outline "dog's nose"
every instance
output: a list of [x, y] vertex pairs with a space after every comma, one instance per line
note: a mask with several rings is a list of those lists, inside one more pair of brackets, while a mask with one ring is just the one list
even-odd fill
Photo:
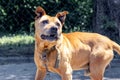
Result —
[[55, 27], [51, 27], [51, 29], [50, 29], [52, 33], [57, 33], [57, 28]]

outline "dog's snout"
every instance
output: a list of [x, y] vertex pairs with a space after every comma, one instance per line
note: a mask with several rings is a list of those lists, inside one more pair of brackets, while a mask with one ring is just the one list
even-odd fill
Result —
[[51, 29], [51, 32], [56, 33], [57, 32], [57, 28], [55, 27], [51, 27], [50, 31]]

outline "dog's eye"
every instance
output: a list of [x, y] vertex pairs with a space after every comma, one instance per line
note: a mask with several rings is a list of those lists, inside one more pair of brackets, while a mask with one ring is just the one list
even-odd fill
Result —
[[48, 24], [48, 20], [44, 20], [43, 22], [42, 20], [42, 24]]
[[59, 28], [60, 24], [57, 22], [56, 23], [56, 24]]

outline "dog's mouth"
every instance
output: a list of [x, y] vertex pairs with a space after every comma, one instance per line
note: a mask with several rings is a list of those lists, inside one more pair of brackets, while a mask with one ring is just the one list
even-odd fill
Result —
[[43, 40], [50, 40], [51, 41], [59, 39], [58, 38], [57, 34], [52, 34], [46, 35], [42, 34], [41, 37]]

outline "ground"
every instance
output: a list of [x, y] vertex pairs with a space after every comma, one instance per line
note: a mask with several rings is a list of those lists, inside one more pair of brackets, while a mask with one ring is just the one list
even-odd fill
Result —
[[[13, 62], [15, 63], [1, 64], [0, 67], [0, 80], [34, 80], [35, 73], [36, 69], [34, 62], [30, 61], [32, 62], [24, 62], [24, 61], [20, 63]], [[119, 62], [113, 61], [111, 65], [111, 67], [110, 67], [106, 70], [104, 80], [120, 80], [120, 62], [119, 64], [120, 60]], [[85, 77], [84, 75], [84, 71], [77, 71], [73, 72], [73, 80], [90, 80], [89, 77]], [[50, 73], [47, 75], [45, 80], [61, 80], [60, 77], [61, 76], [57, 76], [59, 75], [52, 73]]]

